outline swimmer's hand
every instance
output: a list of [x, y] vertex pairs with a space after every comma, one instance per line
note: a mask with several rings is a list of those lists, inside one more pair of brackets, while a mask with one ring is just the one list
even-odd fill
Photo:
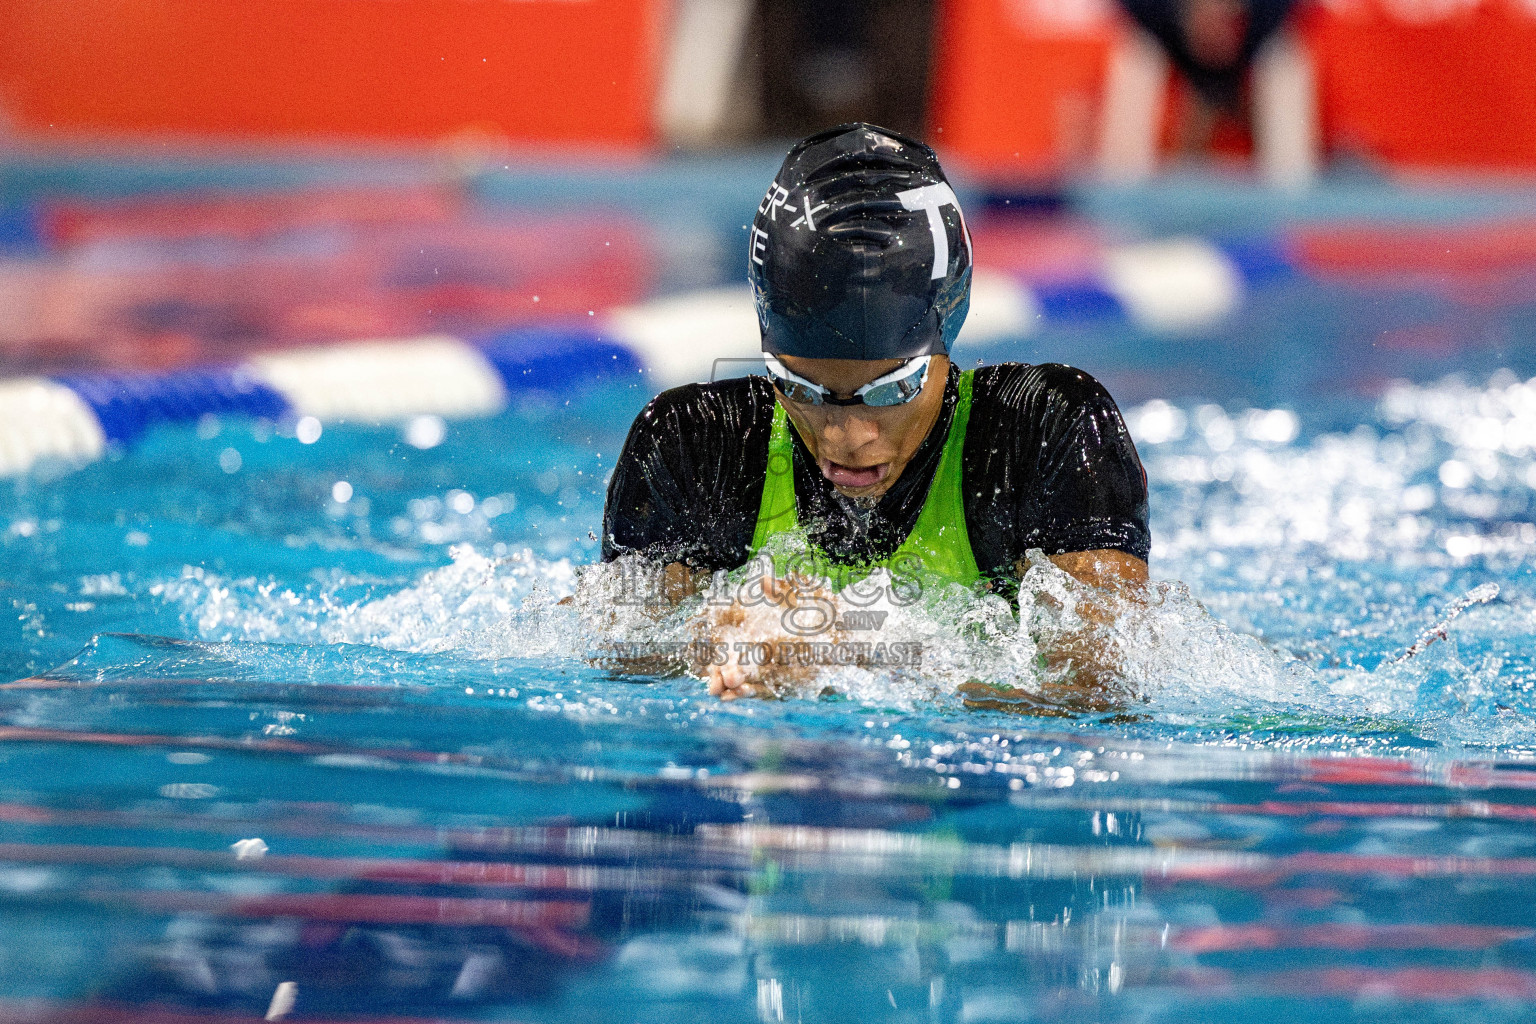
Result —
[[700, 626], [711, 650], [727, 652], [723, 662], [700, 666], [699, 673], [706, 682], [710, 694], [729, 701], [744, 697], [777, 698], [813, 680], [817, 669], [779, 656], [783, 646], [806, 641], [806, 633], [787, 630], [786, 621], [813, 627], [824, 621], [825, 627], [816, 630], [815, 640], [837, 642], [835, 597], [827, 590], [799, 588], [783, 580], [764, 578], [761, 585], [761, 598], [755, 591], [747, 602], [740, 599], [706, 614]]

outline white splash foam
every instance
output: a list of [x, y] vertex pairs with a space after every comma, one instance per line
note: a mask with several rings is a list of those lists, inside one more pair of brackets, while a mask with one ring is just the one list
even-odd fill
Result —
[[574, 587], [574, 571], [569, 560], [548, 561], [524, 551], [501, 558], [485, 557], [466, 544], [450, 549], [451, 564], [425, 573], [418, 582], [381, 598], [346, 602], [335, 596], [357, 582], [342, 578], [303, 592], [250, 578], [231, 580], [197, 567], [187, 566], [179, 579], [151, 586], [151, 594], [181, 607], [185, 619], [201, 639], [323, 644], [352, 643], [410, 652], [428, 653], [465, 649], [472, 653], [499, 634], [529, 606], [537, 606], [547, 598], [568, 595]]

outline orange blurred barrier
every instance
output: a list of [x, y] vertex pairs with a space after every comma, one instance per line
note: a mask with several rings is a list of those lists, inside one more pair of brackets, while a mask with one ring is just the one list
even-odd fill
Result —
[[1304, 12], [1302, 28], [1319, 70], [1319, 95], [1324, 134], [1331, 150], [1349, 152], [1398, 166], [1504, 170], [1536, 169], [1536, 3], [1529, 0], [1337, 0]]
[[[1296, 20], [1315, 67], [1324, 149], [1333, 155], [1352, 155], [1396, 167], [1498, 170], [1536, 170], [1536, 0], [1327, 0], [1302, 5]], [[935, 142], [979, 172], [994, 176], [1029, 175], [1082, 169], [1091, 163], [1111, 50], [1127, 29], [1110, 0], [940, 0], [938, 61], [931, 115]], [[1249, 146], [1225, 127], [1217, 149], [1226, 156], [1246, 154]], [[1181, 103], [1165, 102], [1164, 149]]]
[[76, 0], [7, 0], [0, 4], [0, 110], [20, 132], [33, 137], [137, 136], [324, 141], [502, 137], [515, 142], [633, 146], [650, 142], [659, 50], [668, 3], [661, 0]]
[[931, 117], [933, 141], [977, 170], [1000, 174], [1036, 174], [1077, 167], [1089, 161], [1110, 49], [1119, 31], [1115, 9], [1109, 0], [939, 0], [937, 70]]

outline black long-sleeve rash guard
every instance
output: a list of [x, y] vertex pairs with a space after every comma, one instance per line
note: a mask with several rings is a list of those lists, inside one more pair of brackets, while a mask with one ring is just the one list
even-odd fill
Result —
[[[976, 370], [963, 456], [963, 500], [970, 543], [982, 575], [1003, 580], [1016, 577], [1015, 566], [1032, 547], [1049, 554], [1113, 548], [1146, 560], [1150, 545], [1145, 474], [1117, 407], [1103, 387], [1087, 373], [1060, 364], [1003, 364]], [[767, 378], [751, 377], [679, 387], [657, 396], [635, 420], [611, 479], [605, 511], [603, 559], [637, 551], [658, 562], [682, 562], [699, 569], [731, 569], [747, 563], [763, 490], [775, 396]], [[890, 556], [913, 528], [937, 468], [957, 400], [958, 371], [951, 368], [941, 415], [900, 477], [872, 508], [840, 495], [824, 477], [793, 428], [795, 488], [799, 518], [811, 540], [834, 560], [854, 563]]]

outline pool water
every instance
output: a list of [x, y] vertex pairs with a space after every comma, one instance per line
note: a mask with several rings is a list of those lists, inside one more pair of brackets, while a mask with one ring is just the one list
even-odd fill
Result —
[[0, 1017], [76, 1021], [247, 1019], [290, 1005], [290, 1019], [488, 1019], [525, 1021], [1120, 1020], [1526, 1020], [1536, 996], [1536, 603], [1531, 580], [1536, 537], [1536, 383], [1511, 372], [1341, 388], [1273, 403], [1159, 399], [1111, 367], [1152, 486], [1155, 598], [1105, 637], [1124, 651], [1134, 694], [1118, 709], [1044, 718], [966, 707], [954, 686], [970, 678], [1037, 686], [1030, 633], [1062, 626], [1051, 601], [1068, 584], [1045, 567], [1025, 581], [1021, 627], [991, 606], [893, 617], [885, 629], [923, 639], [921, 670], [829, 669], [808, 692], [783, 701], [716, 703], [695, 678], [616, 676], [588, 660], [605, 642], [686, 637], [687, 625], [567, 597], [596, 556], [605, 481], [631, 418], [649, 397], [643, 381], [557, 398], [526, 396], [500, 418], [413, 429], [331, 426], [306, 445], [288, 424], [233, 419], [154, 431], [132, 450], [79, 470], [53, 466], [0, 485], [0, 677], [0, 831]]

